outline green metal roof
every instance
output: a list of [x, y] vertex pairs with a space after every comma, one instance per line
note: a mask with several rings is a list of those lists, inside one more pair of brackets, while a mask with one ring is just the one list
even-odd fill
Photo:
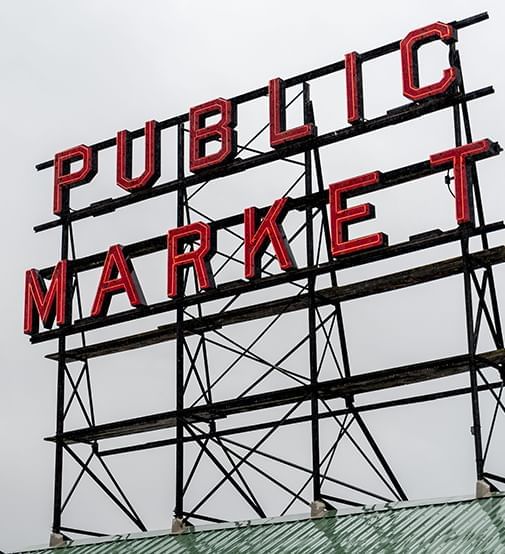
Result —
[[429, 504], [398, 503], [329, 513], [320, 519], [287, 518], [214, 525], [186, 531], [178, 535], [162, 532], [117, 536], [90, 541], [78, 541], [56, 549], [44, 548], [25, 552], [44, 554], [167, 554], [212, 554], [221, 553], [246, 554], [323, 554], [328, 553], [345, 554], [394, 554], [451, 553], [458, 554], [505, 553], [505, 494], [496, 494], [486, 499], [471, 499], [433, 502]]

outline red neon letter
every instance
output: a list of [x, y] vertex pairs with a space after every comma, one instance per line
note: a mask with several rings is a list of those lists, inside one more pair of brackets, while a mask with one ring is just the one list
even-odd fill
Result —
[[30, 334], [37, 333], [39, 329], [39, 316], [45, 328], [49, 329], [53, 325], [55, 318], [58, 325], [62, 325], [66, 323], [66, 310], [67, 274], [67, 260], [61, 260], [55, 267], [51, 279], [49, 290], [47, 290], [45, 283], [39, 272], [35, 269], [31, 269], [26, 272], [25, 283], [24, 312], [24, 334]]
[[362, 78], [361, 61], [358, 54], [356, 52], [352, 52], [345, 55], [346, 88], [347, 92], [347, 104], [348, 122], [352, 124], [363, 122], [363, 95]]
[[437, 22], [425, 27], [412, 31], [401, 41], [400, 46], [402, 67], [403, 89], [403, 94], [411, 100], [418, 101], [444, 93], [455, 83], [457, 75], [457, 69], [452, 66], [448, 69], [444, 70], [441, 80], [433, 84], [421, 87], [419, 85], [418, 57], [417, 52], [422, 45], [435, 37], [448, 44], [457, 40], [456, 30], [452, 26], [439, 22]]
[[283, 80], [279, 78], [271, 79], [268, 86], [269, 102], [270, 126], [270, 143], [273, 148], [277, 147], [287, 143], [311, 136], [315, 134], [315, 128], [313, 124], [306, 124], [287, 130], [286, 129], [285, 89]]
[[[97, 172], [97, 159], [96, 152], [90, 147], [84, 145], [80, 145], [63, 152], [57, 153], [54, 160], [54, 179], [53, 212], [59, 216], [63, 210], [64, 200], [68, 200], [68, 196], [64, 196], [64, 192], [63, 187], [65, 187], [65, 193], [69, 189], [75, 186], [85, 184], [90, 182]], [[70, 173], [71, 163], [82, 159], [82, 168], [76, 171]]]
[[[198, 284], [201, 289], [206, 290], [215, 286], [210, 265], [210, 259], [214, 252], [214, 242], [210, 226], [202, 222], [195, 222], [190, 224], [170, 230], [167, 236], [168, 260], [167, 295], [173, 298], [177, 296], [179, 292], [177, 285], [177, 271], [179, 266], [193, 265], [195, 270]], [[183, 252], [184, 241], [189, 239], [200, 241], [199, 247], [191, 251]]]
[[388, 239], [384, 233], [377, 233], [353, 239], [348, 239], [348, 224], [375, 218], [375, 207], [368, 203], [346, 208], [346, 200], [348, 196], [365, 192], [380, 181], [380, 172], [373, 172], [334, 183], [329, 186], [331, 239], [331, 248], [333, 256], [338, 256], [387, 245]]
[[120, 293], [126, 292], [131, 305], [135, 307], [145, 305], [145, 300], [141, 288], [130, 260], [124, 257], [121, 245], [112, 245], [107, 254], [91, 312], [91, 317], [98, 317], [106, 315], [110, 305], [113, 296]]
[[456, 217], [458, 224], [469, 222], [473, 220], [471, 204], [471, 197], [468, 184], [468, 174], [467, 159], [479, 154], [492, 150], [492, 143], [487, 139], [479, 141], [464, 145], [439, 153], [430, 156], [430, 162], [433, 168], [441, 165], [449, 167], [453, 167], [454, 173], [456, 208]]
[[117, 134], [117, 184], [125, 190], [131, 191], [149, 187], [153, 185], [160, 176], [160, 132], [156, 121], [148, 121], [145, 125], [145, 171], [139, 176], [132, 179], [132, 142], [131, 133], [126, 130], [119, 131]]
[[273, 247], [281, 269], [285, 270], [295, 267], [294, 259], [283, 231], [281, 224], [287, 212], [286, 205], [288, 198], [282, 198], [276, 200], [260, 223], [256, 207], [247, 208], [244, 212], [244, 249], [245, 277], [249, 279], [256, 278], [261, 271], [261, 257], [264, 253], [268, 245], [267, 238], [269, 239]]
[[[236, 133], [234, 129], [236, 122], [236, 109], [231, 101], [222, 98], [218, 98], [201, 105], [191, 108], [189, 112], [190, 128], [190, 171], [196, 172], [225, 162], [236, 155]], [[206, 155], [206, 144], [211, 141], [221, 141], [221, 146], [218, 152]], [[218, 114], [222, 115], [220, 121], [205, 127], [205, 118]]]

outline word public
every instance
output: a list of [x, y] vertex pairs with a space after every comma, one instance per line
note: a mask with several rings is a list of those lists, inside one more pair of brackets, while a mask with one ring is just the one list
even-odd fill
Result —
[[[237, 108], [231, 100], [218, 98], [189, 109], [189, 170], [198, 173], [231, 161], [237, 155]], [[331, 251], [334, 258], [387, 245], [387, 236], [381, 232], [350, 239], [348, 229], [350, 224], [374, 218], [374, 205], [367, 203], [347, 207], [347, 199], [380, 185], [382, 176], [379, 170], [330, 184], [328, 190]], [[216, 250], [216, 239], [209, 224], [199, 221], [167, 231], [167, 296], [173, 298], [184, 292], [178, 289], [180, 270], [188, 266], [194, 270], [199, 288], [203, 291], [216, 287], [210, 262]], [[273, 203], [262, 218], [256, 206], [244, 209], [243, 246], [244, 276], [247, 280], [261, 277], [261, 257], [270, 246], [280, 267], [284, 272], [297, 266], [282, 227], [282, 222], [287, 213], [288, 198], [279, 198]], [[27, 270], [25, 278], [24, 333], [38, 334], [40, 321], [46, 329], [69, 324], [72, 288], [69, 284], [72, 277], [67, 259], [56, 264], [48, 284], [37, 269]], [[457, 40], [456, 31], [450, 24], [437, 22], [409, 33], [400, 43], [403, 93], [409, 100], [419, 102], [453, 92], [458, 80], [458, 69], [451, 65], [444, 70], [438, 82], [420, 86], [417, 50], [428, 41], [439, 40], [449, 45]], [[112, 245], [107, 252], [90, 313], [91, 317], [106, 317], [113, 295], [126, 294], [132, 307], [146, 306], [146, 301], [132, 264], [120, 245]], [[160, 176], [161, 158], [159, 123], [149, 120], [145, 125], [145, 168], [140, 175], [132, 176], [132, 135], [126, 130], [118, 131], [116, 138], [117, 157], [116, 184], [131, 193], [153, 186]], [[98, 172], [97, 153], [92, 147], [80, 145], [56, 154], [54, 160], [53, 212], [61, 217], [68, 208], [69, 192], [72, 187], [89, 183]], [[430, 165], [454, 170], [456, 218], [459, 225], [472, 221], [471, 201], [467, 176], [467, 163], [473, 157], [490, 151], [493, 143], [485, 139], [430, 155]], [[285, 84], [281, 78], [273, 78], [268, 85], [270, 144], [274, 149], [286, 144], [305, 140], [318, 134], [312, 122], [286, 128]], [[359, 54], [352, 52], [345, 55], [345, 66], [347, 101], [347, 118], [350, 125], [359, 125], [364, 121], [361, 61]], [[209, 154], [207, 146], [217, 141], [219, 149]], [[218, 121], [208, 125], [208, 118], [217, 116]], [[77, 170], [73, 169], [75, 161], [83, 163]], [[194, 248], [189, 251], [184, 247], [190, 242]]]

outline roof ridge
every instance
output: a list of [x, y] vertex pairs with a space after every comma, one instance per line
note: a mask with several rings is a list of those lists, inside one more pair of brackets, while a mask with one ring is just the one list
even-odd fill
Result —
[[[88, 545], [114, 543], [136, 540], [154, 539], [169, 536], [179, 536], [219, 530], [234, 529], [291, 523], [311, 520], [315, 521], [323, 519], [344, 517], [362, 514], [368, 514], [378, 512], [391, 511], [421, 507], [435, 506], [445, 504], [458, 504], [476, 501], [487, 500], [491, 498], [505, 497], [505, 493], [493, 493], [488, 499], [478, 499], [473, 496], [462, 496], [393, 502], [332, 510], [317, 518], [313, 518], [307, 513], [276, 517], [209, 524], [198, 526], [191, 526], [179, 533], [175, 533], [170, 530], [158, 530], [136, 533], [116, 534], [104, 537], [79, 539], [68, 542], [65, 547], [70, 548]], [[60, 547], [50, 547], [43, 545], [17, 551], [21, 554], [32, 552], [41, 552], [41, 554], [47, 554]]]

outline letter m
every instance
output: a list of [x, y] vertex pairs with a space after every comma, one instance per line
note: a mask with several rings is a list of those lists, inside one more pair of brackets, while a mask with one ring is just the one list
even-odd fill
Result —
[[25, 281], [24, 318], [24, 334], [30, 334], [38, 333], [39, 328], [39, 320], [41, 320], [45, 328], [51, 328], [55, 320], [58, 325], [66, 323], [67, 268], [67, 267], [67, 260], [62, 260], [56, 265], [52, 275], [50, 284], [47, 290], [44, 280], [36, 269], [27, 270]]

